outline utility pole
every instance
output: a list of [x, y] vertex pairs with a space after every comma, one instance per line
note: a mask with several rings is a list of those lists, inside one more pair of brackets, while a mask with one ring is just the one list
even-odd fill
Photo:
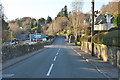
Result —
[[37, 41], [37, 29], [36, 31], [36, 43]]
[[12, 44], [12, 30], [10, 30], [11, 34], [11, 46]]
[[30, 34], [30, 43], [31, 41], [31, 32]]
[[91, 35], [91, 39], [92, 51], [91, 55], [94, 56], [94, 44], [92, 40], [92, 38], [94, 35], [94, 0], [92, 0], [92, 22]]

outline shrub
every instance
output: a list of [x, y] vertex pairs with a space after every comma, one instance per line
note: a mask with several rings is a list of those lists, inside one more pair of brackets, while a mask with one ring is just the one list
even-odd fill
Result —
[[120, 44], [120, 30], [116, 30], [116, 31], [107, 32], [94, 35], [94, 37], [92, 39], [94, 43], [103, 44], [110, 46], [120, 46], [119, 42]]
[[81, 46], [81, 42], [77, 42], [77, 45], [80, 46]]
[[120, 28], [111, 28], [111, 29], [107, 31], [111, 32], [110, 31], [120, 30]]
[[86, 31], [85, 29], [85, 34], [87, 35], [91, 35], [91, 27], [87, 27]]
[[80, 38], [80, 41], [91, 42], [91, 36], [84, 36]]
[[120, 14], [119, 14], [115, 17], [114, 21], [113, 26], [115, 28], [120, 28]]

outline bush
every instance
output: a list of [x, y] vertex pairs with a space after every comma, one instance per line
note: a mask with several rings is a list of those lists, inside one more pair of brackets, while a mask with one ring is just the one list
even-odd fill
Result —
[[120, 46], [119, 42], [120, 44], [120, 30], [116, 30], [116, 31], [107, 32], [98, 34], [95, 35], [92, 39], [94, 43], [103, 44], [110, 46]]
[[91, 42], [91, 36], [84, 36], [80, 38], [80, 41]]
[[91, 27], [87, 27], [86, 31], [85, 29], [85, 34], [87, 35], [91, 35]]
[[112, 29], [108, 30], [108, 32], [118, 30], [120, 30], [120, 28], [110, 28]]
[[[30, 45], [26, 45], [22, 44], [21, 45], [19, 44], [10, 46], [6, 46], [2, 47], [2, 53], [3, 51], [2, 58], [3, 62], [7, 60], [15, 58], [19, 56], [24, 55], [29, 53], [40, 49], [44, 47], [44, 45], [48, 45], [53, 43], [55, 39], [53, 41], [44, 43], [38, 43]], [[51, 35], [51, 37], [52, 37], [52, 36]]]
[[80, 46], [81, 46], [81, 42], [77, 42], [77, 45]]
[[115, 17], [114, 21], [113, 26], [115, 28], [120, 28], [120, 14], [119, 14]]

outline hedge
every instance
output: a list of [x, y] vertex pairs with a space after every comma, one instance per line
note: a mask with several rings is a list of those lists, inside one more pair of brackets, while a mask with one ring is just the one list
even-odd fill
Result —
[[21, 45], [17, 44], [19, 45], [8, 46], [2, 47], [2, 60], [3, 62], [17, 57], [27, 54], [34, 51], [38, 50], [45, 47], [44, 46], [44, 45], [48, 45], [53, 43], [55, 39], [53, 41], [44, 43], [40, 43], [29, 45]]
[[120, 48], [120, 30], [116, 30], [116, 31], [107, 32], [94, 35], [94, 37], [92, 39], [94, 43], [103, 44], [110, 46], [119, 46]]
[[91, 36], [84, 36], [80, 38], [80, 41], [91, 42]]

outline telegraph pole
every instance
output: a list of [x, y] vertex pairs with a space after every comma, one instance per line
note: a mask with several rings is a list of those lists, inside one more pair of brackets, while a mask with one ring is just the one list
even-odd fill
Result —
[[10, 30], [11, 34], [11, 46], [12, 44], [12, 30]]
[[37, 41], [37, 29], [36, 31], [36, 43]]
[[91, 35], [91, 39], [92, 51], [91, 55], [94, 56], [94, 44], [92, 40], [92, 38], [94, 35], [94, 0], [92, 0], [92, 22]]

